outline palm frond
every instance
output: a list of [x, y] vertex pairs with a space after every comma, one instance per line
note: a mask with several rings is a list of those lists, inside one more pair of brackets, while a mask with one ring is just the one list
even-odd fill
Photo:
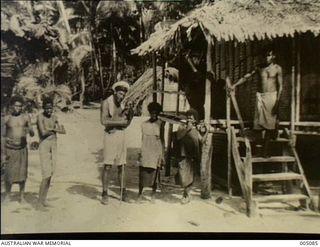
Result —
[[70, 53], [70, 58], [73, 64], [76, 68], [81, 68], [81, 64], [83, 60], [88, 54], [88, 53], [92, 51], [92, 50], [91, 46], [87, 45], [81, 45], [73, 49]]

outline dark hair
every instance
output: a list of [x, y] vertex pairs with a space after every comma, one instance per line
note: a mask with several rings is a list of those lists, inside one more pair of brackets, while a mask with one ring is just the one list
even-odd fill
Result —
[[123, 86], [122, 86], [118, 85], [120, 86], [115, 87], [115, 92], [120, 91], [122, 91], [127, 92], [128, 90], [128, 88]]
[[21, 102], [19, 103], [24, 104], [24, 101], [22, 97], [18, 95], [16, 95], [12, 97], [10, 101], [11, 105], [12, 105], [17, 102]]
[[275, 50], [273, 45], [268, 45], [264, 47], [263, 50], [263, 54], [267, 55], [269, 52], [273, 52], [271, 53], [275, 54]]
[[53, 100], [50, 98], [44, 98], [42, 102], [43, 109], [47, 104], [49, 104], [53, 105]]
[[149, 113], [152, 113], [150, 112], [155, 111], [159, 114], [162, 110], [162, 108], [160, 104], [156, 102], [152, 102], [150, 103], [149, 103], [147, 108], [148, 108]]
[[192, 108], [190, 109], [186, 112], [186, 116], [193, 116], [196, 121], [198, 122], [199, 120], [199, 115], [197, 111], [198, 110], [196, 110]]

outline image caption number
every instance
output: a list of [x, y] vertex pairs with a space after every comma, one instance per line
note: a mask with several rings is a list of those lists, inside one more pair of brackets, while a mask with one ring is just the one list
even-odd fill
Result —
[[303, 246], [318, 246], [318, 241], [300, 241], [300, 245]]

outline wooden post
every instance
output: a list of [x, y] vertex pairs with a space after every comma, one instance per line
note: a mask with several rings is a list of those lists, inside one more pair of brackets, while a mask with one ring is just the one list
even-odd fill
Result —
[[[231, 104], [230, 95], [227, 90], [226, 91], [226, 111], [227, 129], [227, 164], [228, 170], [227, 177], [228, 189], [228, 193], [231, 198], [232, 194], [232, 188], [231, 184], [232, 172], [231, 161], [232, 163], [231, 151], [232, 153], [231, 146]], [[230, 80], [228, 76], [226, 79], [226, 80]], [[226, 87], [226, 90], [227, 89], [227, 84]]]
[[171, 123], [169, 123], [168, 136], [168, 142], [166, 158], [165, 172], [165, 176], [170, 176], [171, 164], [171, 160], [172, 146], [171, 148], [172, 140], [173, 124]]
[[157, 92], [156, 94], [157, 86], [157, 74], [156, 59], [156, 54], [154, 51], [152, 55], [153, 67], [153, 102], [157, 102]]
[[203, 199], [207, 199], [211, 198], [211, 185], [212, 183], [211, 178], [211, 174], [212, 154], [213, 150], [212, 143], [212, 138], [213, 134], [209, 133], [206, 138], [205, 142], [204, 142], [202, 147], [201, 164], [201, 198]]
[[[179, 112], [180, 101], [180, 97], [179, 92], [178, 94], [177, 92], [176, 107], [176, 112], [177, 116]], [[179, 51], [178, 58], [178, 62], [179, 74], [181, 70], [181, 54]], [[180, 78], [178, 75], [179, 80], [178, 78], [178, 91], [177, 89], [178, 93], [180, 90]]]
[[[209, 133], [206, 138], [204, 142], [202, 147], [201, 166], [201, 199], [209, 199], [211, 196], [211, 172], [212, 150], [212, 133]], [[207, 66], [206, 70], [207, 72], [205, 90], [205, 102], [204, 106], [205, 112], [205, 123], [208, 124], [210, 123], [211, 107], [211, 85], [213, 77], [212, 65], [212, 45], [210, 35], [207, 39], [207, 53], [206, 60]]]
[[295, 88], [295, 75], [296, 69], [295, 65], [296, 45], [295, 38], [293, 38], [292, 41], [292, 61], [294, 61], [292, 65], [291, 74], [291, 109], [290, 128], [290, 134], [292, 141], [293, 144], [295, 144], [294, 135], [293, 135], [295, 128]]
[[[228, 193], [231, 198], [232, 194], [232, 154], [231, 131], [231, 102], [230, 95], [227, 90], [228, 86], [228, 83], [226, 83], [226, 110], [227, 130], [227, 159], [228, 165], [227, 163], [228, 169], [227, 179], [228, 187]], [[226, 82], [228, 79], [231, 83], [230, 76], [232, 76], [233, 66], [233, 57], [232, 55], [233, 45], [232, 41], [228, 41], [228, 75], [226, 79]]]
[[300, 121], [300, 100], [301, 82], [301, 37], [299, 36], [296, 37], [297, 46], [296, 67], [296, 108], [295, 117], [295, 121], [298, 122]]
[[205, 115], [205, 122], [208, 123], [210, 122], [211, 110], [211, 85], [212, 83], [211, 78], [213, 79], [213, 77], [210, 78], [209, 79], [208, 75], [213, 73], [212, 70], [212, 45], [210, 40], [208, 38], [207, 41], [207, 47], [206, 64], [206, 68], [207, 74], [206, 78], [205, 91], [205, 101], [204, 105]]
[[163, 52], [162, 61], [162, 72], [161, 91], [162, 89], [161, 98], [161, 104], [163, 110], [164, 108], [164, 98], [165, 82], [165, 57]]

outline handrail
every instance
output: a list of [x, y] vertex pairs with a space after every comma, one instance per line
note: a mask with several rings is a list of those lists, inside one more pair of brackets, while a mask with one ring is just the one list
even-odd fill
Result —
[[242, 132], [243, 134], [244, 132], [244, 124], [243, 119], [241, 115], [239, 107], [235, 96], [235, 92], [234, 91], [230, 91], [229, 89], [231, 86], [231, 82], [229, 77], [227, 75], [226, 80], [226, 89], [228, 92], [227, 97], [230, 97], [236, 113], [237, 117], [239, 120], [240, 125]]

